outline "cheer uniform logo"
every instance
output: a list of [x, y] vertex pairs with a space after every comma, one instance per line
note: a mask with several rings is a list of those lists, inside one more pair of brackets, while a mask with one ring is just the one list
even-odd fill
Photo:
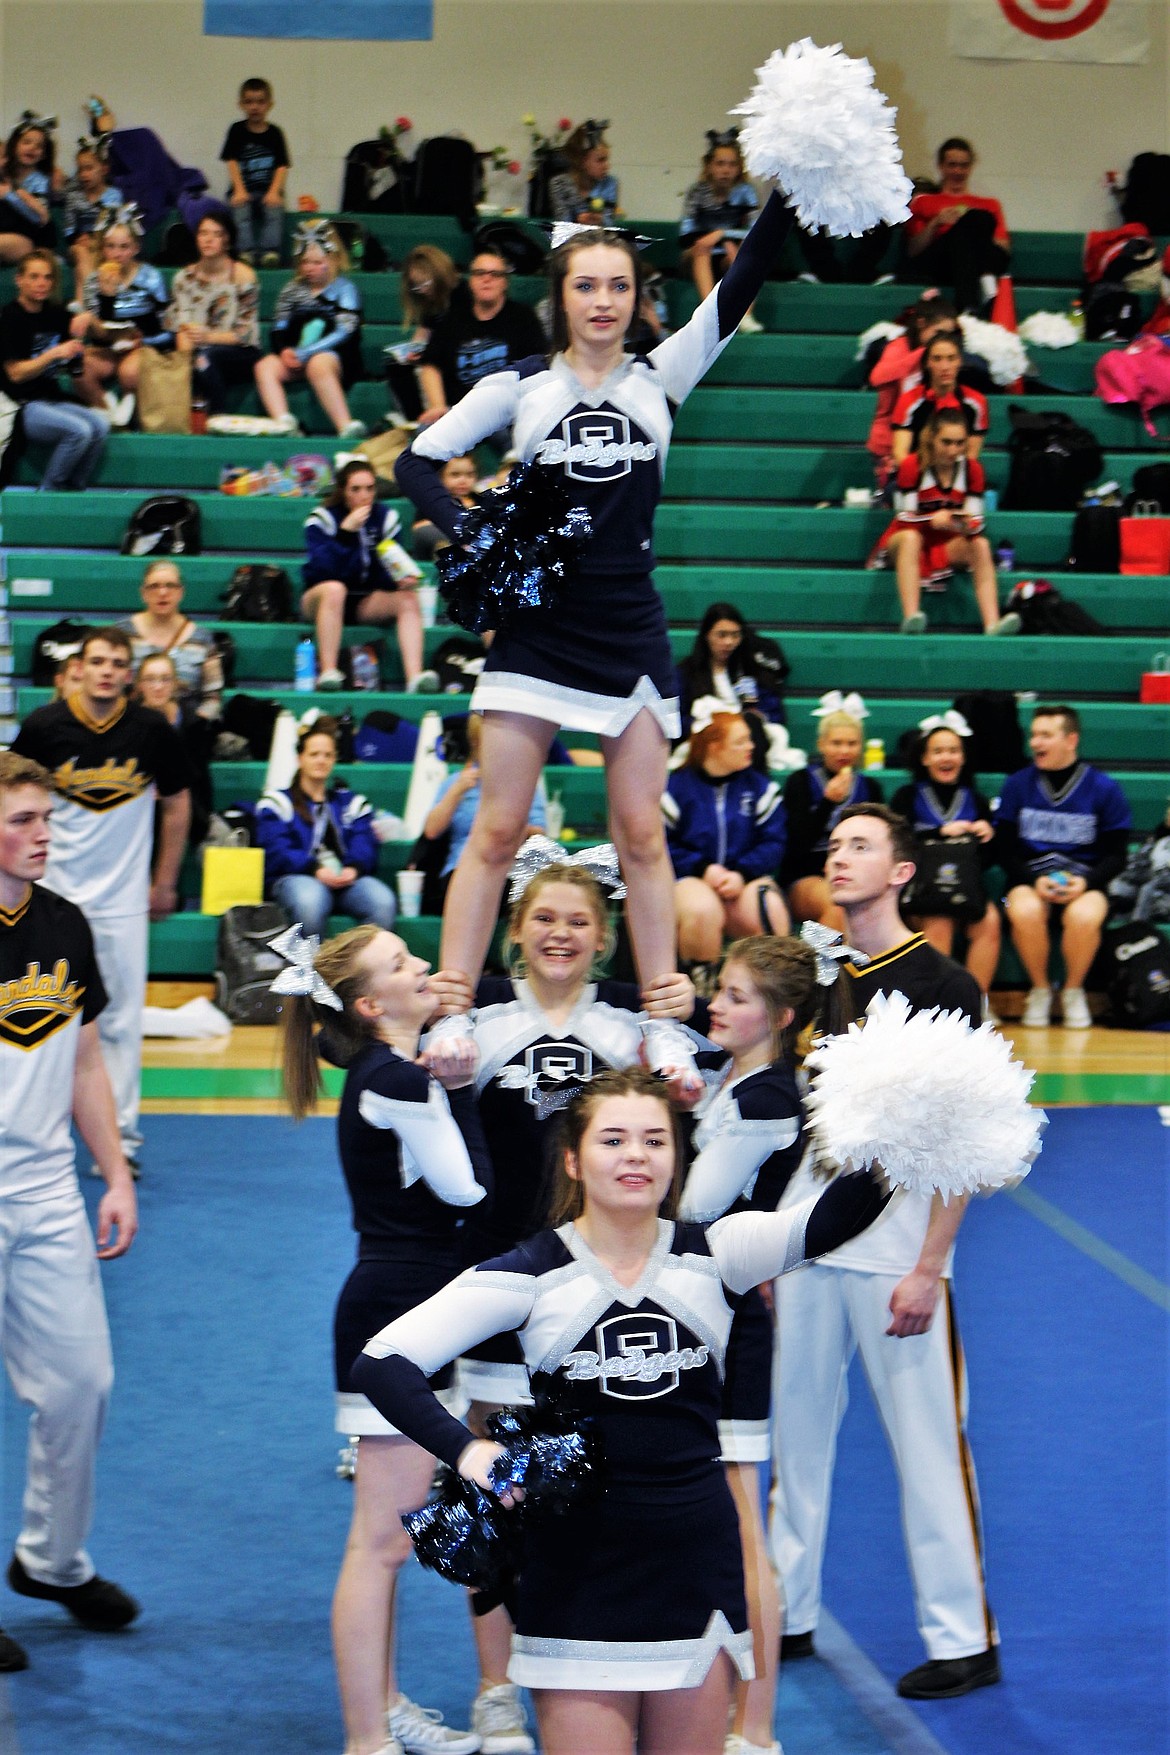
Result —
[[120, 763], [111, 757], [98, 767], [83, 767], [74, 757], [57, 768], [54, 777], [58, 791], [79, 807], [97, 813], [104, 813], [117, 808], [142, 794], [150, 783], [149, 777], [139, 769], [135, 758], [131, 757]]
[[23, 1051], [35, 1049], [72, 1021], [82, 1004], [83, 992], [81, 984], [71, 979], [68, 960], [61, 957], [50, 971], [43, 971], [38, 961], [29, 962], [24, 975], [0, 984], [0, 1040]]
[[566, 1377], [569, 1382], [599, 1381], [601, 1393], [614, 1399], [637, 1401], [661, 1398], [678, 1388], [681, 1371], [700, 1369], [708, 1362], [709, 1350], [705, 1345], [679, 1348], [676, 1321], [661, 1314], [641, 1312], [614, 1317], [599, 1323], [594, 1332], [596, 1350], [579, 1350], [567, 1355], [564, 1364]]

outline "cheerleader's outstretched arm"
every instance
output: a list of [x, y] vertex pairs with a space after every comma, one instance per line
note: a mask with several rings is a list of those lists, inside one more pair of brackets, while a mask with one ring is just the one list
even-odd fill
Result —
[[773, 1213], [741, 1213], [719, 1220], [707, 1230], [708, 1242], [725, 1284], [736, 1292], [744, 1292], [844, 1244], [872, 1224], [890, 1200], [890, 1192], [867, 1172], [839, 1176], [814, 1197]]

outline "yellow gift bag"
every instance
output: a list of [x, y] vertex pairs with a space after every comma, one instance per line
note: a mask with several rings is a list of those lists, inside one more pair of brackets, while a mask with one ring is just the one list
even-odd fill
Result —
[[262, 848], [211, 846], [204, 849], [203, 862], [201, 908], [204, 914], [221, 915], [233, 906], [260, 903], [263, 898], [264, 870], [264, 852]]

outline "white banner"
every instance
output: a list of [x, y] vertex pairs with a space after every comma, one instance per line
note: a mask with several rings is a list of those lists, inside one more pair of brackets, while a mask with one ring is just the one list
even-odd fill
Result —
[[1149, 0], [950, 0], [949, 47], [954, 55], [991, 60], [1036, 60], [1099, 63], [1141, 64], [1147, 61], [1149, 48]]

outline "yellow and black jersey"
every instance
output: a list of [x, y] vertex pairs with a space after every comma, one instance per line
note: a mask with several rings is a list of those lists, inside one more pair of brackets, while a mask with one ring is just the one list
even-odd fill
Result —
[[962, 1012], [974, 1028], [978, 1028], [981, 1021], [981, 998], [977, 983], [967, 970], [929, 945], [920, 933], [909, 937], [900, 944], [876, 957], [862, 967], [845, 964], [856, 1015], [860, 1017], [875, 994], [902, 993], [915, 1011], [937, 1007], [942, 1010]]
[[0, 908], [0, 1169], [0, 1199], [46, 1199], [73, 1177], [74, 1155], [71, 1126], [74, 1074], [80, 1028], [97, 1017], [107, 1003], [89, 927], [79, 907], [40, 885], [31, 885], [24, 901], [10, 913]]
[[120, 917], [144, 913], [148, 907], [154, 795], [171, 796], [189, 787], [190, 773], [180, 738], [160, 713], [131, 702], [122, 703], [113, 715], [101, 723], [89, 717], [78, 695], [35, 710], [23, 723], [12, 749], [41, 763], [52, 772], [59, 798], [53, 812], [51, 852], [44, 876], [44, 884], [81, 906], [90, 917]]

